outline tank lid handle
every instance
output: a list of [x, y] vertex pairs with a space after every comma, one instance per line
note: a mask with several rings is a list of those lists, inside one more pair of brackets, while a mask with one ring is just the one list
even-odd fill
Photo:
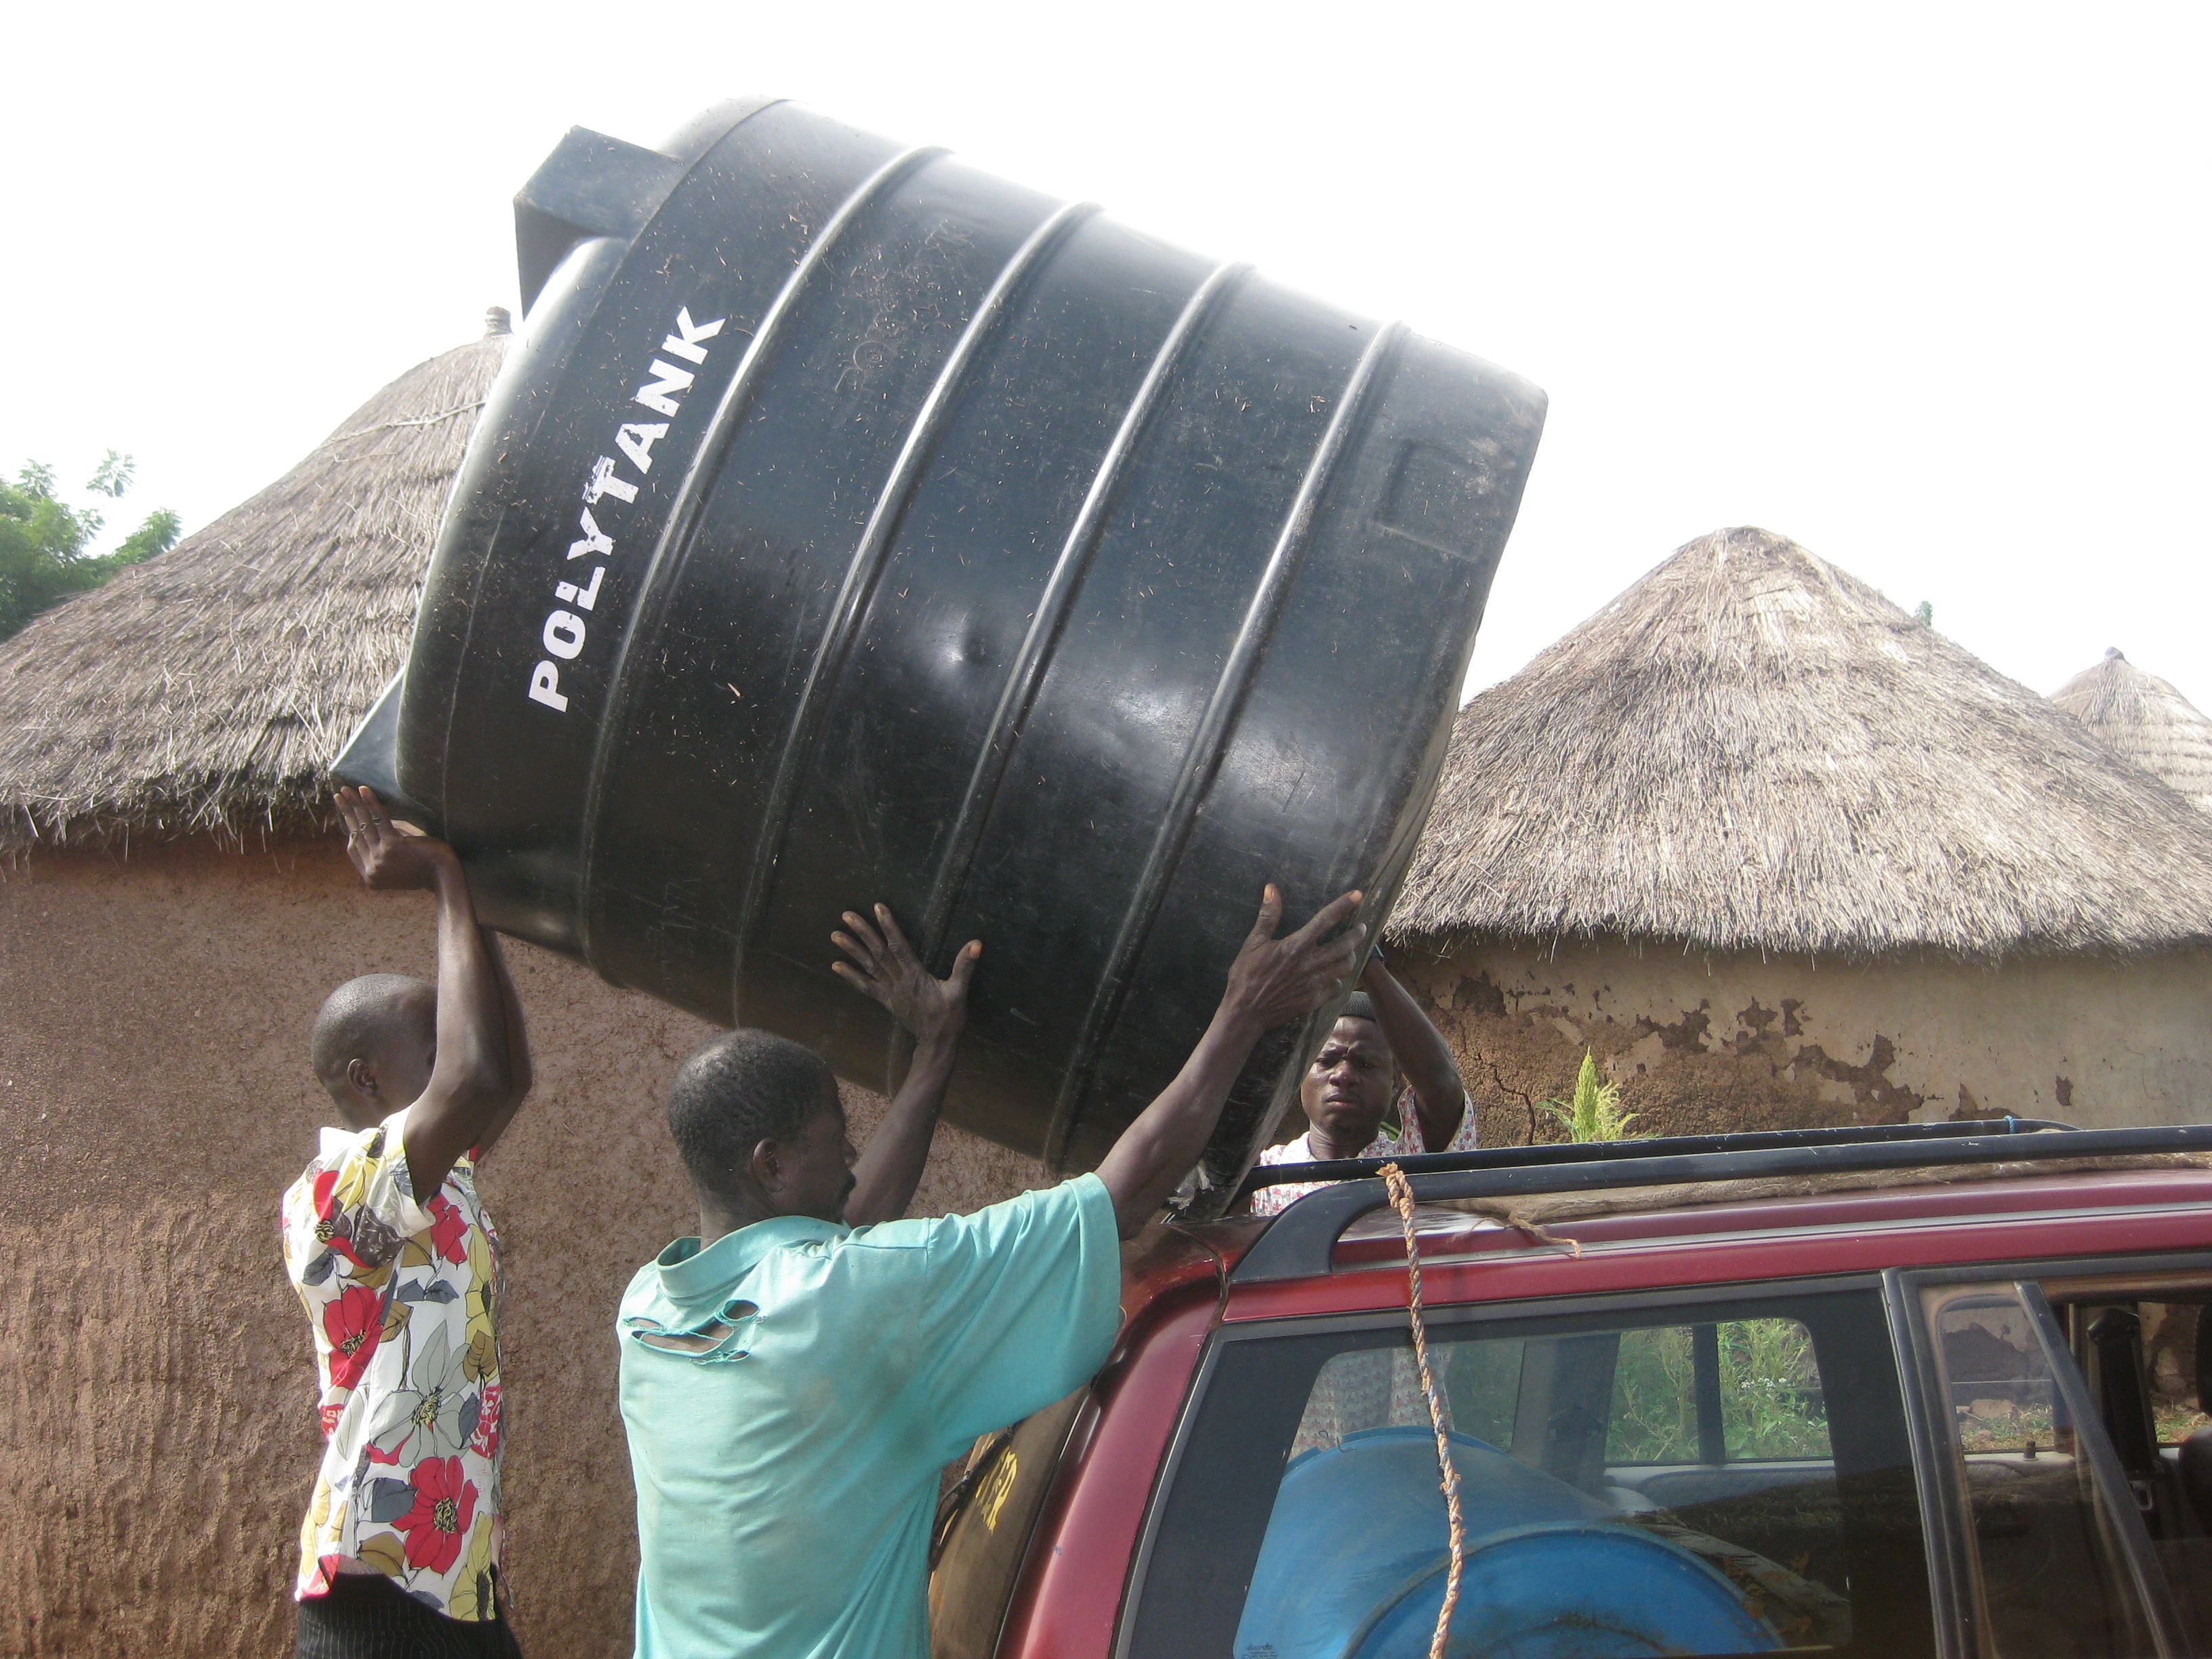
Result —
[[573, 128], [514, 198], [518, 270], [523, 308], [526, 313], [563, 257], [579, 242], [602, 235], [629, 240], [650, 219], [685, 171], [685, 164], [662, 154], [582, 128]]

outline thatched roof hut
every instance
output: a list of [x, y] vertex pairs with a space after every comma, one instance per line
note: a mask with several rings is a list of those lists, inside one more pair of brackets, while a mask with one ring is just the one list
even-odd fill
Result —
[[45, 614], [0, 647], [0, 853], [19, 853], [33, 844], [94, 844], [210, 833], [228, 839], [311, 826], [323, 815], [326, 765], [403, 659], [437, 520], [472, 427], [511, 338], [507, 312], [494, 307], [483, 338], [420, 363], [379, 392], [281, 479], [161, 556]]
[[2136, 666], [2114, 647], [2101, 662], [2071, 678], [2051, 700], [2076, 717], [2112, 749], [2161, 780], [2201, 810], [2212, 813], [2212, 722], [2169, 683]]
[[1855, 578], [1771, 532], [1738, 527], [1693, 541], [1458, 716], [1439, 795], [1390, 928], [1401, 939], [1639, 939], [1705, 951], [1790, 952], [1857, 958], [1917, 951], [1986, 962], [2027, 953], [2130, 953], [2212, 942], [2212, 825], [2172, 792], [2118, 758], [2051, 702], [2001, 675]]

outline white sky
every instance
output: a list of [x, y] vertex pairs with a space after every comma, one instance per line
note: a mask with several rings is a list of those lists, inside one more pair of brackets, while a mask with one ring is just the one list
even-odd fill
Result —
[[2208, 446], [2207, 76], [2212, 8], [2149, 6], [1455, 3], [859, 3], [175, 4], [15, 6], [4, 29], [13, 68], [0, 118], [14, 228], [0, 271], [0, 469], [46, 459], [74, 485], [110, 445], [137, 453], [141, 483], [112, 520], [172, 505], [192, 529], [278, 476], [376, 388], [412, 363], [476, 335], [484, 305], [515, 302], [509, 198], [570, 124], [649, 143], [696, 109], [738, 91], [772, 91], [1055, 192], [1102, 201], [1122, 220], [1488, 356], [1547, 387], [1552, 417], [1482, 635], [1471, 686], [1500, 678], [1689, 538], [1733, 523], [1776, 529], [1868, 580], [2009, 674], [2046, 693], [2114, 644], [2212, 710], [2203, 486]]

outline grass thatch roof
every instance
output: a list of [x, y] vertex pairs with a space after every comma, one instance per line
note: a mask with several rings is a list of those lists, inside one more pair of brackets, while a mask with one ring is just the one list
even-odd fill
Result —
[[2200, 809], [2212, 813], [2212, 722], [2169, 683], [2134, 665], [2115, 647], [2096, 665], [2071, 678], [2051, 700], [2074, 715], [2118, 754], [2157, 776]]
[[1769, 532], [1724, 530], [1688, 544], [1507, 681], [1473, 698], [1458, 716], [1438, 797], [1389, 931], [1422, 939], [1623, 937], [1686, 947], [1858, 956], [1923, 951], [1986, 961], [2020, 952], [2128, 952], [2212, 941], [2212, 821], [2089, 737], [2079, 722], [1913, 618], [1863, 582]]
[[494, 310], [483, 338], [419, 364], [374, 396], [287, 475], [169, 550], [37, 618], [0, 647], [0, 852], [19, 853], [33, 844], [108, 843], [210, 832], [225, 838], [314, 826], [325, 817], [325, 768], [404, 657], [438, 520], [468, 436], [509, 342], [505, 312]]

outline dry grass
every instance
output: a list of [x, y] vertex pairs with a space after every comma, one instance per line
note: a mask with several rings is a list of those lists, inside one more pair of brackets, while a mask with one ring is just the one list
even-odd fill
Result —
[[2051, 701], [2076, 717], [2112, 750], [2160, 779], [2200, 809], [2212, 813], [2212, 723], [2169, 683], [2139, 668], [2113, 648], [2100, 663], [2075, 677], [2052, 696]]
[[1771, 532], [1722, 531], [1686, 546], [1508, 681], [1474, 697], [1458, 717], [1437, 799], [1389, 932], [1442, 945], [1478, 938], [1627, 937], [1690, 948], [1860, 957], [1921, 951], [1987, 962], [2024, 952], [2137, 952], [2212, 942], [2212, 820], [2091, 738], [2078, 721], [1915, 619], [1863, 583]]
[[319, 825], [325, 815], [325, 767], [404, 657], [443, 500], [510, 337], [494, 333], [419, 365], [386, 386], [283, 477], [161, 556], [44, 615], [0, 648], [0, 854], [41, 844], [114, 844], [209, 832], [230, 841]]

